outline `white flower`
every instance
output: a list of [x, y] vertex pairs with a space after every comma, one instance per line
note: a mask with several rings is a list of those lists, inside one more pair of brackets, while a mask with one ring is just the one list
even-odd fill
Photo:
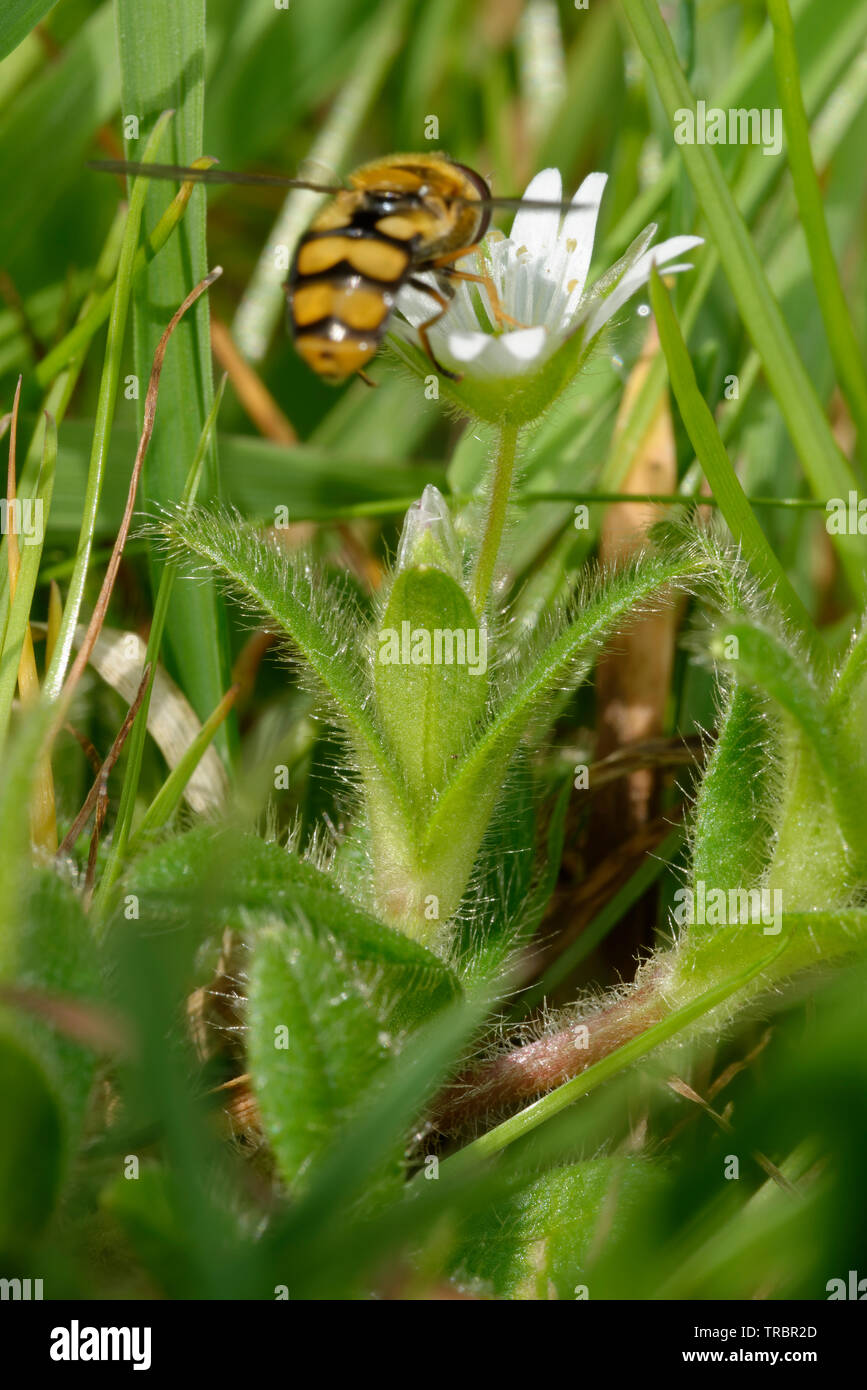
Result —
[[[589, 345], [609, 319], [649, 280], [652, 266], [664, 267], [666, 275], [693, 268], [677, 259], [703, 243], [701, 237], [675, 236], [654, 247], [649, 246], [658, 228], [652, 223], [636, 239], [622, 258], [589, 288], [587, 284], [599, 208], [608, 175], [592, 172], [574, 195], [573, 207], [563, 215], [559, 209], [518, 209], [509, 238], [489, 238], [485, 265], [476, 254], [459, 263], [460, 268], [490, 274], [504, 310], [518, 325], [483, 332], [474, 302], [476, 289], [480, 291], [486, 313], [491, 313], [484, 287], [458, 281], [448, 310], [441, 322], [428, 330], [431, 347], [438, 360], [462, 376], [485, 380], [522, 376], [541, 366], [577, 328], [581, 328], [584, 342]], [[436, 312], [431, 298], [410, 286], [402, 290], [397, 305], [409, 323], [394, 322], [399, 332], [418, 344], [414, 329]], [[563, 196], [561, 174], [551, 167], [534, 176], [524, 194], [526, 199], [560, 202]]]

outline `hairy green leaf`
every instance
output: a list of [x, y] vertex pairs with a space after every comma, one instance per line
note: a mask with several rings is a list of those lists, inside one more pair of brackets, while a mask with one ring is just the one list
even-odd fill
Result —
[[188, 569], [197, 559], [207, 570], [220, 574], [237, 596], [287, 638], [315, 675], [340, 720], [349, 731], [365, 759], [387, 783], [389, 792], [400, 804], [406, 799], [402, 779], [367, 709], [367, 674], [355, 629], [357, 617], [347, 590], [329, 583], [302, 561], [293, 563], [275, 539], [262, 540], [238, 518], [197, 508], [169, 512], [155, 528], [169, 543], [169, 555], [179, 567]]
[[[726, 621], [714, 641], [717, 655], [731, 655], [739, 677], [766, 692], [791, 720], [783, 774], [784, 820], [775, 855], [775, 873], [788, 855], [831, 856], [825, 869], [832, 873], [834, 864], [847, 876], [859, 875], [867, 862], [867, 841], [863, 826], [864, 783], [859, 768], [850, 764], [833, 718], [826, 691], [817, 683], [806, 656], [765, 624], [738, 618]], [[824, 786], [834, 810], [831, 817], [816, 814], [818, 795]], [[808, 853], [808, 837], [813, 838], [813, 853]], [[795, 836], [799, 849], [789, 843], [790, 834]], [[790, 877], [786, 885], [790, 892], [794, 886]], [[835, 841], [835, 853], [828, 839]]]
[[[391, 1043], [369, 985], [336, 939], [302, 924], [300, 917], [294, 922], [261, 926], [256, 934], [250, 977], [248, 1055], [256, 1095], [283, 1178], [292, 1188], [309, 1183], [311, 1169], [347, 1121], [385, 1061]], [[399, 1149], [388, 1165], [396, 1172]]]
[[[335, 879], [274, 842], [252, 835], [201, 827], [159, 845], [136, 861], [127, 875], [123, 892], [136, 894], [142, 922], [148, 930], [161, 932], [192, 928], [199, 935], [217, 933], [228, 927], [252, 929], [263, 913], [291, 922], [302, 916], [312, 931], [337, 940], [343, 952], [377, 985], [394, 1027], [411, 1026], [457, 998], [461, 989], [452, 973], [435, 954], [367, 914], [341, 891]], [[125, 930], [119, 911], [116, 930]]]
[[375, 658], [375, 686], [377, 706], [384, 730], [400, 762], [418, 807], [425, 807], [447, 779], [454, 762], [464, 752], [485, 709], [487, 690], [487, 631], [478, 624], [464, 590], [440, 569], [426, 566], [406, 570], [397, 577], [379, 625]]
[[461, 1244], [455, 1258], [455, 1277], [491, 1290], [496, 1298], [533, 1301], [589, 1299], [596, 1294], [591, 1268], [603, 1251], [611, 1258], [611, 1237], [603, 1238], [602, 1222], [618, 1233], [633, 1210], [639, 1207], [649, 1188], [658, 1191], [664, 1177], [660, 1168], [637, 1158], [602, 1158], [557, 1169], [532, 1181], [515, 1181], [515, 1194], [469, 1220], [461, 1231]]
[[5, 984], [14, 987], [11, 997], [0, 1002], [0, 1086], [7, 1108], [0, 1140], [0, 1248], [7, 1251], [28, 1240], [46, 1223], [58, 1198], [80, 1134], [94, 1067], [93, 1055], [59, 1031], [49, 1020], [54, 1005], [75, 1001], [87, 1003], [96, 996], [98, 983], [93, 946], [81, 908], [71, 889], [49, 870], [33, 875], [18, 908], [11, 960], [0, 975], [0, 999]]
[[766, 706], [753, 690], [734, 682], [726, 695], [720, 718], [720, 730], [698, 790], [691, 844], [692, 876], [716, 887], [748, 886], [757, 879], [769, 853], [770, 818], [775, 749]]

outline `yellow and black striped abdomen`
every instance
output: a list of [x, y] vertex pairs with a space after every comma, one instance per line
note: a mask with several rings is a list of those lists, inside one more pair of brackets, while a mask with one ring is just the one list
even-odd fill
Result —
[[414, 244], [420, 234], [411, 217], [402, 217], [370, 205], [370, 200], [355, 194], [348, 197], [355, 206], [341, 210], [339, 200], [324, 210], [300, 243], [287, 284], [288, 308], [296, 349], [311, 368], [327, 381], [338, 383], [363, 367], [379, 349], [400, 289], [412, 270]]

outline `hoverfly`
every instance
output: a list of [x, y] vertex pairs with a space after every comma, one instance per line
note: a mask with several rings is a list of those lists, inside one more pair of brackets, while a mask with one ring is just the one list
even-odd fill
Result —
[[[477, 249], [488, 228], [493, 208], [571, 209], [577, 204], [494, 197], [482, 175], [440, 153], [394, 155], [364, 164], [351, 173], [344, 187], [279, 176], [114, 160], [94, 162], [89, 166], [100, 171], [183, 181], [271, 185], [310, 190], [332, 196], [299, 241], [285, 286], [289, 321], [296, 350], [309, 367], [324, 380], [337, 385], [356, 373], [371, 384], [363, 370], [381, 347], [401, 289], [408, 284], [428, 295], [437, 308], [417, 329], [423, 348], [437, 370], [454, 379], [459, 379], [436, 360], [427, 333], [447, 312], [456, 281], [474, 281], [485, 287], [496, 324], [514, 322], [504, 312], [490, 276], [457, 269], [454, 263]], [[435, 285], [418, 277], [432, 271]]]

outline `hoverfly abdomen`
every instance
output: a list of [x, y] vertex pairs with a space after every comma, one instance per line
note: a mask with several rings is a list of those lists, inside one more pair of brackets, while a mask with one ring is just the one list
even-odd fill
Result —
[[414, 233], [402, 237], [378, 224], [393, 224], [401, 215], [376, 205], [376, 201], [361, 194], [342, 195], [318, 217], [300, 243], [287, 285], [289, 315], [297, 351], [313, 370], [327, 380], [337, 383], [361, 369], [378, 351], [399, 291], [412, 269]]

